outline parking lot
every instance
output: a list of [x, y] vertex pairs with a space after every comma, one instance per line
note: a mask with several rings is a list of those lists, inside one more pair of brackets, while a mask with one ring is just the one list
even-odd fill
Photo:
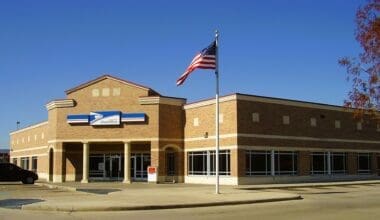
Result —
[[[310, 187], [306, 188], [268, 189], [252, 190], [256, 192], [285, 193], [295, 193], [299, 194], [304, 198], [300, 200], [267, 203], [196, 208], [169, 209], [157, 210], [127, 211], [99, 212], [61, 212], [29, 211], [20, 209], [21, 205], [34, 203], [38, 203], [47, 198], [51, 199], [70, 198], [74, 201], [80, 199], [86, 202], [86, 198], [91, 198], [94, 196], [104, 196], [104, 194], [97, 192], [75, 192], [32, 185], [12, 184], [2, 184], [0, 186], [0, 219], [47, 219], [54, 215], [54, 219], [102, 219], [112, 217], [112, 219], [145, 219], [149, 218], [162, 219], [178, 219], [178, 215], [183, 219], [226, 219], [237, 218], [246, 219], [250, 218], [265, 219], [366, 219], [380, 219], [380, 184], [374, 184], [337, 186]], [[133, 190], [138, 190], [145, 186], [137, 185]], [[251, 190], [241, 189], [243, 193], [253, 191]], [[170, 187], [170, 185], [160, 187]]]

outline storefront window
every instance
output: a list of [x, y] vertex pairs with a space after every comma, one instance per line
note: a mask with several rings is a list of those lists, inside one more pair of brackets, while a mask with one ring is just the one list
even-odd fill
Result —
[[371, 154], [369, 153], [359, 153], [358, 156], [358, 174], [370, 174], [371, 172]]
[[37, 157], [35, 156], [33, 157], [32, 158], [32, 168], [31, 169], [33, 172], [37, 172]]
[[246, 151], [246, 175], [270, 175], [271, 173], [271, 152], [269, 151]]
[[311, 155], [311, 174], [313, 175], [328, 174], [328, 167], [327, 163], [328, 157], [328, 153], [326, 152], [313, 152]]
[[275, 152], [275, 175], [296, 175], [298, 166], [297, 165], [297, 153], [295, 152], [284, 152], [278, 151], [280, 152]]
[[[228, 150], [223, 150], [219, 151], [219, 175], [230, 175], [230, 151]], [[210, 157], [211, 161], [210, 166], [211, 166], [210, 171], [210, 175], [215, 175], [216, 165], [216, 160], [215, 151], [210, 151]]]
[[346, 166], [346, 154], [341, 152], [332, 152], [331, 155], [331, 173], [334, 174], [345, 174], [347, 173]]
[[191, 175], [207, 175], [207, 151], [201, 151], [199, 152], [189, 152], [188, 155], [188, 169], [189, 167], [188, 174]]
[[[195, 152], [189, 152], [188, 155], [188, 175], [215, 175], [216, 166], [216, 162], [215, 151], [199, 151]], [[219, 153], [219, 175], [230, 175], [230, 151], [228, 150], [221, 150]]]
[[[274, 175], [296, 175], [298, 167], [298, 156], [297, 152], [289, 151], [255, 151], [248, 150], [246, 153], [246, 175], [250, 176], [255, 175], [272, 175], [272, 169], [274, 169]], [[271, 162], [273, 157], [274, 161], [274, 167], [272, 168]]]
[[22, 157], [21, 160], [21, 168], [26, 169], [24, 170], [29, 170], [29, 158], [27, 157]]

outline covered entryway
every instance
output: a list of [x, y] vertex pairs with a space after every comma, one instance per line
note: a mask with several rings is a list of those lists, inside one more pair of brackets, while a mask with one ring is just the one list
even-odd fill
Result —
[[150, 153], [132, 153], [131, 156], [131, 177], [132, 181], [147, 181], [147, 177], [148, 177], [147, 173], [147, 169], [151, 162], [150, 155]]
[[178, 176], [179, 166], [178, 168], [179, 160], [179, 156], [178, 158], [179, 152], [177, 148], [177, 147], [170, 146], [165, 148], [165, 172], [166, 170], [165, 181], [168, 182], [173, 182], [171, 183], [177, 182], [179, 181]]
[[101, 154], [97, 153], [99, 154], [90, 154], [90, 158], [89, 163], [90, 163], [89, 170], [89, 179], [92, 180], [104, 180], [119, 181], [123, 180], [124, 174], [123, 168], [124, 158], [121, 153], [109, 153]]
[[[151, 164], [150, 142], [88, 142], [84, 143], [64, 143], [66, 162], [65, 166], [66, 174], [66, 180], [73, 181], [80, 181], [84, 183], [91, 181], [122, 181], [126, 182], [135, 181], [147, 181], [147, 169]], [[129, 158], [126, 160], [130, 163], [125, 163], [125, 158]], [[126, 172], [128, 176], [124, 176]]]

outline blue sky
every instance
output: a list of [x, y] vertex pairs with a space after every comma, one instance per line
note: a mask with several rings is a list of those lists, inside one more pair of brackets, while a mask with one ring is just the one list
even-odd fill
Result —
[[221, 94], [227, 94], [236, 92], [341, 105], [349, 88], [349, 84], [345, 80], [345, 71], [336, 62], [342, 56], [354, 56], [361, 51], [354, 37], [354, 18], [356, 9], [366, 1], [350, 0], [282, 0], [186, 1], [112, 1], [89, 0], [61, 1], [15, 1], [0, 1], [0, 71], [1, 81], [0, 92], [2, 100], [0, 132], [0, 148], [9, 147], [9, 132], [16, 129], [16, 121], [21, 121], [21, 127], [48, 119], [45, 104], [53, 99], [65, 97], [64, 91], [106, 73], [148, 86], [164, 95], [183, 97], [193, 101], [214, 96], [214, 75], [212, 71], [203, 70], [194, 72], [182, 87], [176, 87], [175, 82], [178, 76], [182, 74], [196, 52], [207, 46], [213, 40], [215, 28], [220, 30], [220, 76]]

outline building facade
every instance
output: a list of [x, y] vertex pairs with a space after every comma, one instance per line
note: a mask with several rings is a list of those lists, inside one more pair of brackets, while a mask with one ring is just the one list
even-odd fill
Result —
[[0, 149], [0, 163], [4, 163], [9, 162], [9, 150], [4, 149]]
[[[215, 103], [213, 99], [187, 104], [185, 99], [173, 97], [163, 96], [153, 89], [107, 75], [105, 75], [66, 91], [66, 98], [49, 102], [46, 106], [48, 113], [48, 120], [10, 133], [11, 161], [27, 169], [35, 170], [41, 179], [54, 182], [75, 181], [117, 180], [129, 183], [133, 181], [148, 181], [148, 166], [155, 168], [157, 182], [215, 183]], [[244, 184], [330, 180], [378, 178], [380, 165], [380, 125], [375, 121], [365, 117], [359, 121], [354, 119], [352, 111], [338, 106], [241, 94], [237, 94], [220, 97], [220, 149], [219, 162], [221, 183], [232, 185]]]

